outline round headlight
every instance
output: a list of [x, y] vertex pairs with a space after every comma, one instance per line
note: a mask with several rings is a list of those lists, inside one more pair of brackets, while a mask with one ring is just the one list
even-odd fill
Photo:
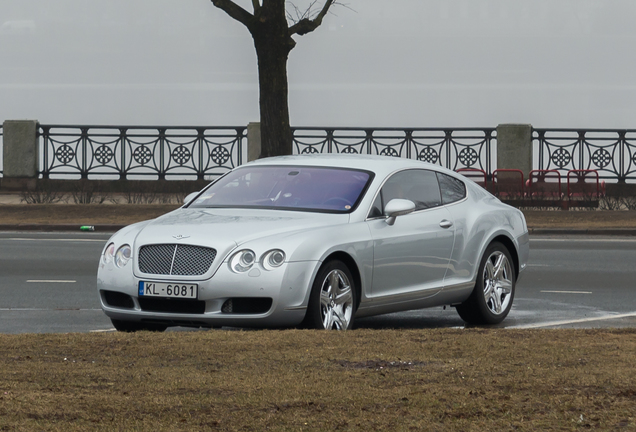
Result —
[[132, 257], [132, 250], [130, 246], [126, 244], [120, 247], [117, 251], [115, 255], [115, 263], [117, 267], [124, 267]]
[[265, 269], [270, 270], [281, 266], [285, 262], [286, 254], [281, 250], [276, 249], [267, 252], [263, 257], [262, 264]]
[[103, 254], [102, 257], [102, 261], [105, 265], [106, 264], [110, 263], [113, 259], [115, 252], [115, 247], [114, 243], [110, 243], [105, 249]]
[[250, 250], [241, 250], [233, 255], [230, 261], [230, 266], [232, 270], [238, 273], [243, 273], [249, 271], [252, 267], [256, 261], [256, 256], [254, 252]]

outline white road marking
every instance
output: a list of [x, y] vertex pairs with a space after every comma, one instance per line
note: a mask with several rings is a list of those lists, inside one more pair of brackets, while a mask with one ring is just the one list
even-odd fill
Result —
[[45, 238], [47, 239], [35, 238], [0, 238], [0, 240], [21, 241], [46, 241], [69, 242], [105, 242], [108, 240], [102, 239], [51, 239]]
[[622, 242], [626, 242], [630, 243], [632, 242], [636, 242], [636, 238], [613, 238], [606, 237], [602, 238], [583, 238], [585, 239], [577, 238], [531, 238], [530, 241], [533, 242], [604, 242], [611, 243]]
[[585, 291], [572, 291], [552, 290], [542, 290], [539, 292], [546, 293], [554, 293], [573, 294], [593, 294], [593, 292]]
[[0, 308], [0, 311], [102, 311], [102, 309], [100, 308], [83, 309], [79, 308], [75, 309], [71, 309], [49, 308]]
[[97, 333], [110, 332], [114, 332], [117, 330], [114, 328], [109, 328], [111, 329], [106, 329], [90, 330], [89, 333]]
[[76, 283], [76, 280], [28, 280], [25, 282], [30, 283]]
[[527, 264], [526, 267], [553, 267], [552, 265], [538, 264]]
[[513, 329], [530, 329], [546, 327], [566, 325], [572, 324], [583, 323], [598, 321], [612, 320], [630, 317], [636, 317], [636, 312], [621, 314], [609, 315], [598, 317], [578, 319], [571, 320], [557, 321], [548, 322], [531, 324], [515, 326], [508, 327], [506, 328]]

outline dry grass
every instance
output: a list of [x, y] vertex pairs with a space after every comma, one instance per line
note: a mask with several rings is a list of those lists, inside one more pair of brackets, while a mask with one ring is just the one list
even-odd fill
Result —
[[[74, 224], [83, 225], [116, 224], [125, 225], [144, 220], [155, 218], [179, 207], [175, 204], [94, 204], [90, 205], [56, 204], [1, 204], [0, 209], [0, 224]], [[529, 227], [534, 228], [636, 228], [636, 211], [540, 211], [524, 210]]]
[[116, 224], [124, 225], [154, 218], [180, 207], [179, 205], [171, 204], [125, 204], [121, 205], [93, 204], [33, 204], [29, 205], [23, 204], [0, 205], [0, 224], [74, 224], [83, 225]]
[[[0, 224], [78, 224], [82, 225], [115, 224], [123, 225], [154, 218], [180, 207], [175, 204], [94, 204], [90, 205], [58, 204], [0, 204]], [[546, 211], [524, 210], [529, 228], [576, 228], [580, 229], [599, 228], [636, 228], [636, 211]]]
[[219, 331], [153, 334], [0, 335], [0, 430], [45, 430], [60, 431], [115, 430], [366, 430], [494, 431], [509, 430], [636, 430], [636, 330], [443, 330], [359, 330], [343, 333], [292, 330], [286, 331]]
[[532, 228], [569, 228], [580, 229], [603, 228], [636, 228], [636, 211], [631, 210], [629, 211], [579, 211], [575, 210], [565, 211], [540, 211], [524, 210], [528, 226]]

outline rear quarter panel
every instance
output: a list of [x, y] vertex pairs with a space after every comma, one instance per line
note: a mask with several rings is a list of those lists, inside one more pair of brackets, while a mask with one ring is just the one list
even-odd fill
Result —
[[476, 280], [478, 268], [482, 257], [489, 244], [496, 238], [500, 236], [506, 236], [514, 246], [515, 250], [510, 252], [517, 255], [523, 269], [527, 255], [519, 244], [519, 239], [527, 236], [527, 229], [523, 214], [517, 209], [503, 203], [476, 185], [467, 184], [467, 199], [447, 206], [454, 220], [455, 232], [455, 242], [449, 268], [445, 278], [445, 287], [449, 290], [457, 290], [461, 301], [468, 297]]

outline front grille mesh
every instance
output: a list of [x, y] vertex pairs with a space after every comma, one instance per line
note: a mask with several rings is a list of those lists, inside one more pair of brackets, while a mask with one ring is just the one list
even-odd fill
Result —
[[147, 274], [166, 275], [189, 276], [199, 276], [204, 274], [208, 271], [216, 256], [216, 249], [189, 245], [163, 244], [157, 245], [148, 245], [140, 248], [138, 261], [140, 271]]
[[143, 246], [140, 250], [139, 255], [139, 269], [144, 273], [166, 275], [171, 275], [170, 271], [172, 266], [172, 262], [176, 245], [171, 245], [166, 244], [162, 245]]

